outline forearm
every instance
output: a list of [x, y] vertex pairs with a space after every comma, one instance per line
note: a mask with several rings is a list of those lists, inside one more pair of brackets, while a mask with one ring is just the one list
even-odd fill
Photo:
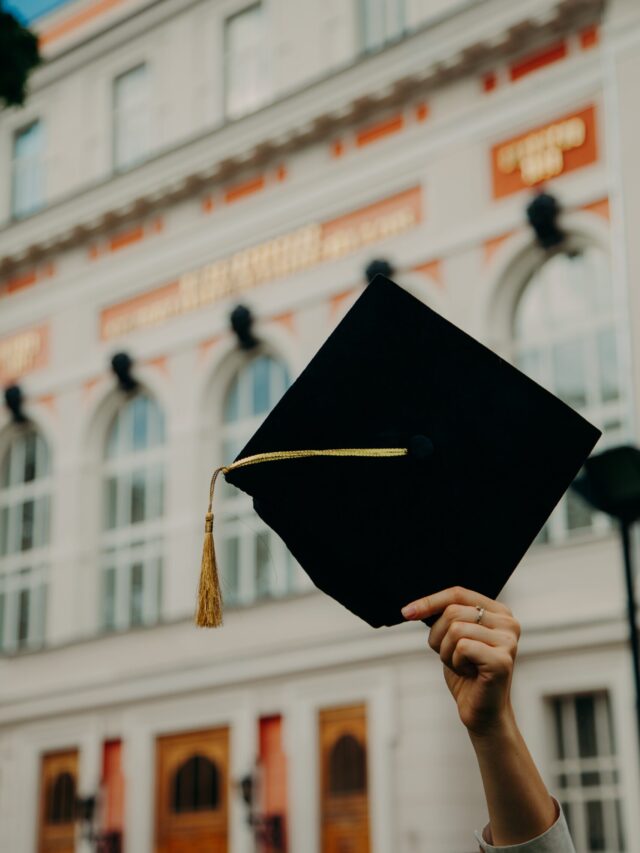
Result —
[[504, 721], [494, 727], [491, 732], [478, 735], [470, 732], [470, 736], [477, 758], [483, 782], [489, 815], [493, 844], [499, 846], [524, 843], [544, 833], [556, 820], [556, 808], [521, 735], [511, 710]]

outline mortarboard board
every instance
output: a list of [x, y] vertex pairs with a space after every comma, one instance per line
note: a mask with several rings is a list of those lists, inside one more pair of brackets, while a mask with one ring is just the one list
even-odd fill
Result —
[[[232, 463], [214, 473], [210, 495], [218, 475], [253, 497], [254, 510], [282, 539], [316, 585], [374, 627], [403, 622], [400, 610], [407, 602], [454, 585], [466, 586], [495, 599], [592, 449], [601, 433], [564, 403], [388, 279], [378, 276], [368, 287]], [[213, 515], [209, 505], [197, 619], [200, 626], [222, 623], [212, 535]]]

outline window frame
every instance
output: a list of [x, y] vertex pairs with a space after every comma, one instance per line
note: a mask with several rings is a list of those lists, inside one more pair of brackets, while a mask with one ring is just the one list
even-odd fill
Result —
[[[152, 119], [152, 70], [150, 62], [146, 59], [142, 59], [112, 76], [110, 85], [111, 107], [111, 167], [114, 174], [124, 173], [141, 165], [149, 159], [152, 153], [153, 124]], [[146, 96], [143, 100], [144, 106], [144, 117], [146, 138], [143, 145], [138, 147], [138, 154], [128, 159], [118, 157], [120, 132], [122, 128], [123, 115], [125, 121], [130, 121], [130, 114], [135, 112], [135, 108], [124, 109], [118, 105], [118, 85], [129, 76], [144, 70], [144, 84], [146, 88]]]
[[222, 101], [223, 117], [225, 122], [235, 121], [254, 113], [272, 101], [274, 96], [273, 65], [273, 57], [270, 48], [271, 41], [267, 38], [263, 38], [265, 74], [266, 85], [264, 91], [246, 108], [236, 110], [232, 108], [230, 102], [231, 82], [232, 76], [230, 66], [230, 30], [234, 22], [246, 15], [257, 11], [261, 13], [265, 30], [269, 29], [269, 5], [268, 0], [255, 0], [225, 16], [222, 21], [222, 55], [223, 69], [222, 78], [223, 84]]
[[[371, 4], [372, 0], [357, 0], [358, 12], [357, 16], [358, 26], [358, 45], [360, 53], [365, 55], [379, 51], [390, 45], [400, 41], [405, 38], [409, 30], [407, 0], [373, 0], [384, 5], [384, 14], [383, 35], [372, 40], [367, 38], [368, 21], [372, 15]], [[398, 21], [396, 26], [391, 26], [392, 11], [395, 11]]]
[[[113, 412], [104, 435], [100, 473], [100, 543], [98, 597], [98, 627], [102, 633], [120, 632], [155, 624], [161, 621], [163, 608], [163, 578], [165, 567], [165, 538], [167, 467], [168, 451], [166, 414], [159, 400], [148, 389], [142, 388], [125, 398]], [[147, 443], [137, 450], [133, 444], [136, 401], [143, 399], [149, 407], [145, 415], [147, 431], [150, 417], [155, 421], [150, 430], [156, 430], [156, 444]], [[142, 518], [133, 521], [134, 477], [141, 472], [145, 510]], [[115, 501], [114, 524], [108, 524], [110, 485], [114, 483]], [[145, 506], [149, 495], [154, 512], [148, 517]], [[115, 433], [116, 451], [110, 455], [109, 444]], [[125, 429], [131, 429], [131, 436], [125, 437]], [[134, 586], [134, 570], [139, 577]], [[136, 606], [136, 594], [140, 596]]]
[[[611, 289], [611, 305], [605, 321], [593, 305], [591, 316], [572, 327], [569, 337], [556, 336], [548, 330], [539, 338], [536, 353], [541, 354], [551, 372], [552, 347], [563, 341], [569, 343], [579, 334], [583, 344], [589, 331], [589, 347], [585, 362], [585, 374], [588, 393], [587, 404], [577, 410], [598, 425], [602, 416], [616, 412], [621, 423], [612, 442], [605, 432], [598, 445], [599, 451], [612, 443], [622, 443], [629, 432], [631, 415], [624, 370], [623, 345], [624, 327], [612, 277], [611, 261], [608, 249], [596, 240], [577, 233], [568, 233], [563, 245], [552, 251], [537, 250], [531, 254], [527, 266], [520, 265], [514, 276], [518, 286], [512, 290], [508, 318], [509, 323], [508, 354], [513, 364], [521, 369], [518, 359], [523, 351], [532, 350], [533, 339], [519, 340], [517, 332], [517, 316], [528, 289], [545, 265], [560, 256], [585, 253], [592, 251], [600, 253], [608, 267], [608, 285]], [[591, 517], [591, 524], [574, 527], [569, 527], [567, 500], [582, 500], [571, 493], [570, 497], [564, 496], [552, 513], [536, 541], [535, 545], [573, 543], [583, 538], [604, 535], [611, 530], [611, 522], [604, 514], [589, 510]], [[598, 346], [597, 336], [604, 331], [614, 331], [616, 344], [616, 369], [620, 396], [614, 404], [604, 403], [593, 405], [595, 383], [600, 382], [599, 363], [593, 361], [593, 352]], [[556, 395], [555, 386], [546, 386]]]
[[[49, 444], [41, 430], [34, 424], [28, 424], [10, 428], [0, 456], [0, 475], [4, 470], [5, 463], [9, 465], [7, 485], [0, 485], [0, 518], [6, 519], [0, 526], [5, 526], [6, 542], [15, 545], [0, 556], [0, 655], [43, 647], [46, 641], [48, 584], [50, 569], [51, 519], [53, 489], [52, 456]], [[22, 479], [16, 475], [25, 468], [26, 441], [32, 436], [35, 443], [33, 460], [34, 476], [30, 479]], [[24, 507], [29, 503], [33, 504], [29, 547], [24, 547]], [[26, 618], [26, 633], [22, 633], [20, 623]], [[25, 606], [24, 617], [21, 611]]]
[[[619, 748], [620, 737], [616, 737], [612, 692], [608, 689], [592, 689], [546, 696], [545, 700], [548, 729], [552, 734], [548, 741], [553, 744], [549, 751], [549, 772], [554, 780], [554, 790], [558, 799], [564, 806], [577, 849], [592, 850], [588, 843], [588, 822], [583, 807], [578, 815], [577, 806], [582, 806], [588, 802], [598, 802], [604, 805], [613, 803], [612, 808], [602, 808], [605, 834], [605, 851], [629, 851], [625, 817], [626, 807], [625, 788], [622, 780], [622, 764]], [[586, 697], [593, 697], [597, 754], [589, 757], [580, 756], [577, 701]], [[586, 784], [582, 781], [585, 775], [595, 773], [600, 775], [609, 774], [614, 781], [594, 785]], [[560, 757], [558, 746], [558, 721], [562, 732], [564, 757]], [[572, 777], [579, 780], [578, 784], [566, 784]], [[607, 753], [601, 753], [600, 748], [603, 744], [609, 748]], [[623, 839], [624, 846], [618, 846], [618, 839]], [[611, 840], [615, 841], [613, 846], [608, 845]], [[565, 803], [570, 803], [567, 811]]]

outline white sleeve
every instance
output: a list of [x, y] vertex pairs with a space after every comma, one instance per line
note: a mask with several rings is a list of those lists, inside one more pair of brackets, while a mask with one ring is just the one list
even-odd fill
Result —
[[558, 817], [556, 821], [545, 833], [525, 843], [498, 847], [492, 845], [486, 838], [490, 838], [489, 827], [486, 827], [482, 834], [476, 831], [475, 835], [483, 852], [488, 853], [536, 853], [575, 853], [575, 848], [571, 839], [565, 817], [557, 801]]

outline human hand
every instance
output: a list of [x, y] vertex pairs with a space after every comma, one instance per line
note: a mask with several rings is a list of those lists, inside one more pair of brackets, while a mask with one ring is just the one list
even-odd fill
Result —
[[[429, 645], [440, 657], [444, 665], [445, 681], [456, 702], [460, 718], [472, 736], [482, 736], [514, 723], [510, 699], [510, 689], [520, 630], [520, 626], [506, 606], [480, 594], [461, 587], [454, 587], [414, 601], [401, 610], [407, 620], [420, 620], [440, 614], [430, 630]], [[478, 607], [484, 608], [480, 624]]]

